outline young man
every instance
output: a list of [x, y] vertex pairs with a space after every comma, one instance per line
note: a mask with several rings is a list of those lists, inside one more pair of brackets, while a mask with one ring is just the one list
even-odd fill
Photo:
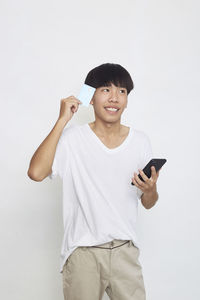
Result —
[[[136, 231], [137, 211], [139, 198], [145, 208], [150, 209], [158, 199], [156, 184], [159, 173], [152, 167], [152, 175], [150, 179], [141, 171], [153, 156], [150, 140], [144, 132], [120, 124], [122, 114], [127, 105], [128, 95], [134, 86], [130, 74], [122, 66], [117, 64], [105, 63], [95, 68], [88, 73], [85, 83], [97, 89], [90, 103], [94, 107], [95, 121], [91, 123], [82, 125], [74, 125], [63, 129], [78, 109], [80, 102], [74, 95], [61, 100], [60, 113], [58, 120], [52, 130], [36, 151], [31, 160], [27, 176], [36, 181], [41, 181], [48, 176], [52, 179], [58, 174], [63, 181], [63, 210], [64, 234], [61, 252], [60, 271], [63, 276], [63, 291], [65, 300], [101, 300], [105, 291], [112, 300], [146, 300], [145, 290], [142, 272], [142, 268], [138, 259], [140, 252]], [[137, 175], [139, 171], [144, 180], [143, 183]]]

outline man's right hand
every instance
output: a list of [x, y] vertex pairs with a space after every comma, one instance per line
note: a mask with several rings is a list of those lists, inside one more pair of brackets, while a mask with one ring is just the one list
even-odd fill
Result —
[[62, 99], [61, 98], [60, 105], [60, 111], [59, 118], [57, 119], [61, 119], [65, 121], [66, 123], [70, 121], [75, 112], [77, 112], [80, 103], [81, 104], [83, 103], [80, 100], [73, 96], [69, 96], [69, 97]]

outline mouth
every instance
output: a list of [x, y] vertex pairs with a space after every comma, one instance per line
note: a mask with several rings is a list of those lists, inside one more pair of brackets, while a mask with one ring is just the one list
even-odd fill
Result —
[[104, 108], [108, 114], [109, 113], [111, 115], [117, 114], [119, 110], [120, 109], [108, 108], [104, 107]]

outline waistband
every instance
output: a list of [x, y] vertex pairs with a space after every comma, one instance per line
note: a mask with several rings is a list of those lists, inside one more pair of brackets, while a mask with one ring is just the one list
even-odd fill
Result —
[[107, 249], [111, 249], [122, 246], [125, 244], [129, 243], [129, 246], [131, 246], [132, 242], [132, 240], [121, 240], [115, 239], [109, 242], [98, 245], [93, 246], [89, 246], [89, 247], [100, 248]]

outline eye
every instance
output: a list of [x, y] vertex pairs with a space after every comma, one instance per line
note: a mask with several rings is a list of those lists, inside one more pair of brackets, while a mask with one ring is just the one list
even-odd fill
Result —
[[126, 93], [127, 92], [123, 89], [120, 90], [124, 92], [122, 93]]
[[[126, 90], [124, 89], [119, 90], [122, 91], [124, 93], [126, 93]], [[109, 89], [107, 88], [103, 89], [102, 91], [108, 90], [109, 92]]]

